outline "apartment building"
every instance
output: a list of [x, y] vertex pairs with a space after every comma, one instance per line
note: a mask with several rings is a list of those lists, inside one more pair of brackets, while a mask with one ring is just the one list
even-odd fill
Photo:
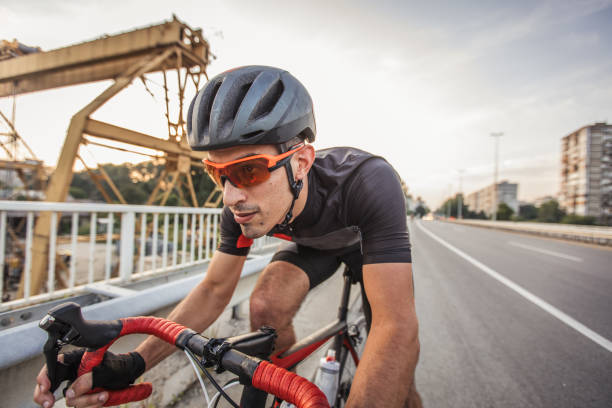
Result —
[[598, 123], [591, 125], [585, 126], [566, 136], [561, 139], [561, 171], [560, 204], [568, 213], [586, 216], [593, 216], [604, 222], [610, 222], [612, 210], [612, 125], [604, 123]]
[[[469, 207], [470, 211], [478, 212], [483, 211], [488, 216], [492, 215], [495, 203], [494, 199], [496, 190], [494, 184], [467, 195], [464, 203]], [[518, 189], [518, 183], [510, 183], [504, 180], [497, 184], [497, 203], [506, 203], [517, 215], [519, 208], [519, 202], [517, 197]]]

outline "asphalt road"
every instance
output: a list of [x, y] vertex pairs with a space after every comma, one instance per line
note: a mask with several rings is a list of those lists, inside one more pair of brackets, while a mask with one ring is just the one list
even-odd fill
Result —
[[410, 223], [418, 318], [420, 325], [421, 356], [417, 371], [417, 387], [427, 407], [612, 407], [612, 250], [567, 242], [435, 221], [419, 221]]

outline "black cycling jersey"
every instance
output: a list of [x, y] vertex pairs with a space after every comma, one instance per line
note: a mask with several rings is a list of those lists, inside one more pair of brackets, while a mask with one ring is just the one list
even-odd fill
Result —
[[[314, 163], [308, 175], [308, 195], [305, 208], [285, 230], [280, 231], [277, 227], [268, 234], [289, 240], [301, 246], [338, 254], [361, 250], [364, 264], [400, 262], [411, 263], [411, 251], [406, 218], [405, 199], [398, 176], [389, 163], [382, 158], [354, 148], [346, 147], [337, 147], [317, 151]], [[236, 223], [229, 208], [225, 206], [221, 220], [221, 240], [219, 251], [234, 255], [247, 255], [251, 241], [242, 235], [240, 225]]]

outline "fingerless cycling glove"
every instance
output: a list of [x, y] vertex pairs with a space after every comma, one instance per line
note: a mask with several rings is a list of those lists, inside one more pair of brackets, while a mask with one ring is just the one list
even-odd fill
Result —
[[[92, 369], [93, 381], [93, 388], [100, 387], [113, 390], [126, 388], [134, 382], [145, 370], [145, 362], [141, 355], [137, 352], [131, 352], [127, 354], [116, 354], [107, 351], [104, 355], [102, 363]], [[85, 350], [84, 348], [64, 353], [64, 364], [70, 367], [70, 376], [68, 379], [72, 381], [76, 380], [78, 368]]]

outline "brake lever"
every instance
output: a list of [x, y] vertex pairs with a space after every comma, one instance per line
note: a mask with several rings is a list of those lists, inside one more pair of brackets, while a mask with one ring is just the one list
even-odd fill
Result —
[[[180, 348], [184, 348], [186, 343], [196, 333], [180, 324], [156, 317], [131, 317], [114, 320], [103, 321], [85, 320], [81, 312], [80, 305], [70, 302], [55, 306], [39, 323], [39, 327], [48, 333], [48, 338], [43, 350], [47, 362], [48, 372], [52, 393], [66, 379], [70, 380], [90, 372], [103, 361], [104, 355], [108, 349], [119, 337], [135, 333], [152, 334], [165, 341]], [[109, 390], [109, 397], [104, 406], [114, 406], [129, 402], [142, 400], [148, 397], [152, 391], [152, 383], [142, 383], [119, 390]], [[58, 362], [57, 358], [62, 347], [67, 344], [88, 348], [82, 357], [75, 375], [73, 367]], [[95, 389], [90, 392], [95, 392], [100, 389]]]
[[45, 356], [47, 368], [47, 374], [51, 384], [50, 389], [52, 393], [56, 390], [63, 381], [69, 377], [70, 373], [69, 367], [57, 360], [61, 348], [67, 343], [64, 339], [68, 340], [74, 336], [74, 331], [67, 325], [56, 320], [52, 315], [48, 314], [39, 322], [39, 327], [46, 331], [48, 335], [47, 341], [45, 343], [43, 350]]
[[48, 338], [43, 349], [46, 361], [49, 378], [51, 382], [51, 392], [55, 391], [60, 384], [72, 374], [68, 366], [56, 360], [63, 346], [68, 344], [93, 349], [97, 349], [111, 342], [119, 335], [122, 325], [119, 321], [98, 322], [94, 321], [85, 321], [82, 314], [80, 305], [73, 302], [67, 302], [50, 309], [47, 314], [39, 323], [39, 327], [47, 332]]

